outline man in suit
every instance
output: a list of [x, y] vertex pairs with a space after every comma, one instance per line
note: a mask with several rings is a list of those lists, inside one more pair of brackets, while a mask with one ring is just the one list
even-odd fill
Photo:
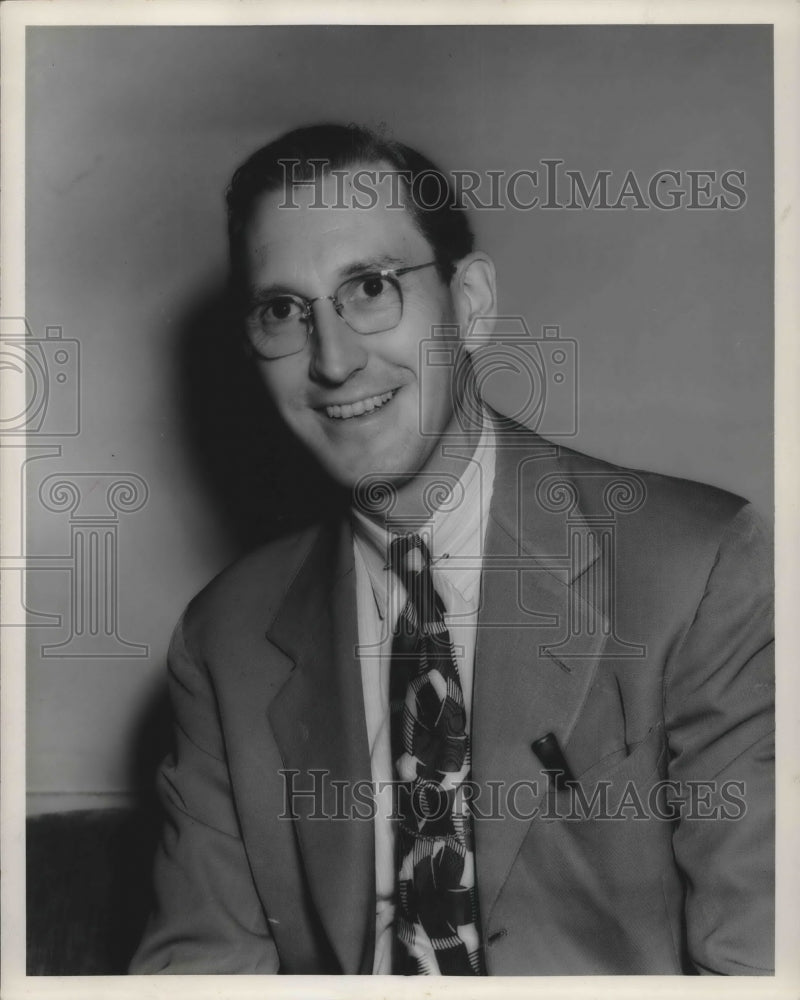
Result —
[[228, 197], [233, 279], [255, 364], [285, 425], [351, 499], [348, 512], [334, 506], [316, 523], [259, 549], [224, 572], [190, 604], [176, 631], [169, 656], [176, 743], [158, 778], [167, 821], [155, 868], [156, 907], [130, 970], [135, 973], [764, 974], [771, 972], [773, 899], [771, 590], [770, 545], [748, 502], [712, 487], [615, 467], [553, 444], [479, 403], [478, 352], [496, 312], [494, 265], [474, 244], [463, 209], [424, 186], [447, 182], [421, 154], [356, 127], [318, 126], [292, 132], [254, 154], [235, 174]]

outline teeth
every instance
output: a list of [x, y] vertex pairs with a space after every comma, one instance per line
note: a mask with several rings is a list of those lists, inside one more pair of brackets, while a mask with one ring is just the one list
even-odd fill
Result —
[[328, 417], [336, 419], [346, 419], [368, 413], [382, 406], [392, 398], [394, 391], [389, 391], [382, 394], [342, 405], [336, 404], [327, 406], [326, 410]]

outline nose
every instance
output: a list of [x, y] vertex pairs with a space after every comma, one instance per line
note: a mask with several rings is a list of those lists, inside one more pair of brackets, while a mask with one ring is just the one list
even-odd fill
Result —
[[338, 314], [331, 300], [327, 298], [316, 300], [313, 309], [313, 328], [310, 335], [311, 349], [310, 375], [314, 380], [328, 384], [343, 384], [351, 375], [365, 367], [368, 357], [363, 337], [354, 331]]

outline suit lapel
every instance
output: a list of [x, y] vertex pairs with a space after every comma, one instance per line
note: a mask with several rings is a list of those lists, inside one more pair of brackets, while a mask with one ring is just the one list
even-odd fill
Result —
[[[297, 771], [294, 789], [309, 789], [316, 780], [317, 796], [294, 795], [297, 833], [313, 900], [344, 973], [357, 974], [370, 960], [374, 927], [374, 848], [372, 822], [350, 816], [352, 783], [371, 778], [359, 661], [356, 654], [357, 634], [355, 580], [351, 534], [348, 525], [324, 528], [288, 591], [283, 604], [266, 636], [295, 662], [294, 669], [269, 706], [268, 717], [286, 769]], [[337, 802], [335, 781], [342, 782], [347, 794]], [[339, 813], [342, 818], [321, 818]]]
[[[480, 789], [475, 824], [478, 884], [484, 926], [530, 825], [534, 808], [542, 806], [548, 783], [530, 743], [551, 731], [564, 749], [589, 689], [605, 639], [604, 617], [578, 594], [578, 578], [599, 559], [584, 520], [573, 503], [568, 511], [554, 511], [541, 503], [536, 487], [551, 475], [569, 481], [556, 461], [557, 449], [531, 434], [517, 434], [520, 445], [499, 445], [496, 476], [486, 540], [476, 654], [473, 705], [473, 777]], [[491, 802], [494, 795], [503, 819], [481, 818], [498, 808]], [[508, 795], [517, 786], [516, 800]], [[582, 542], [570, 545], [570, 537]]]

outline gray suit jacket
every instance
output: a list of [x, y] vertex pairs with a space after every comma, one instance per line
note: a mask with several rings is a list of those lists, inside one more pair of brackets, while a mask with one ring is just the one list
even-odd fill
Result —
[[[771, 659], [771, 547], [751, 507], [739, 497], [695, 483], [623, 470], [548, 443], [515, 425], [503, 424], [483, 568], [472, 719], [476, 854], [481, 920], [489, 974], [768, 973], [773, 965], [773, 679]], [[130, 970], [135, 973], [370, 973], [374, 946], [374, 835], [357, 782], [370, 781], [370, 769], [358, 659], [352, 538], [348, 524], [331, 521], [265, 546], [225, 571], [192, 602], [175, 632], [169, 662], [177, 744], [158, 777], [167, 820], [154, 871], [158, 904]], [[530, 745], [547, 732], [555, 733], [578, 785], [556, 790]], [[665, 801], [683, 795], [669, 815]]]

